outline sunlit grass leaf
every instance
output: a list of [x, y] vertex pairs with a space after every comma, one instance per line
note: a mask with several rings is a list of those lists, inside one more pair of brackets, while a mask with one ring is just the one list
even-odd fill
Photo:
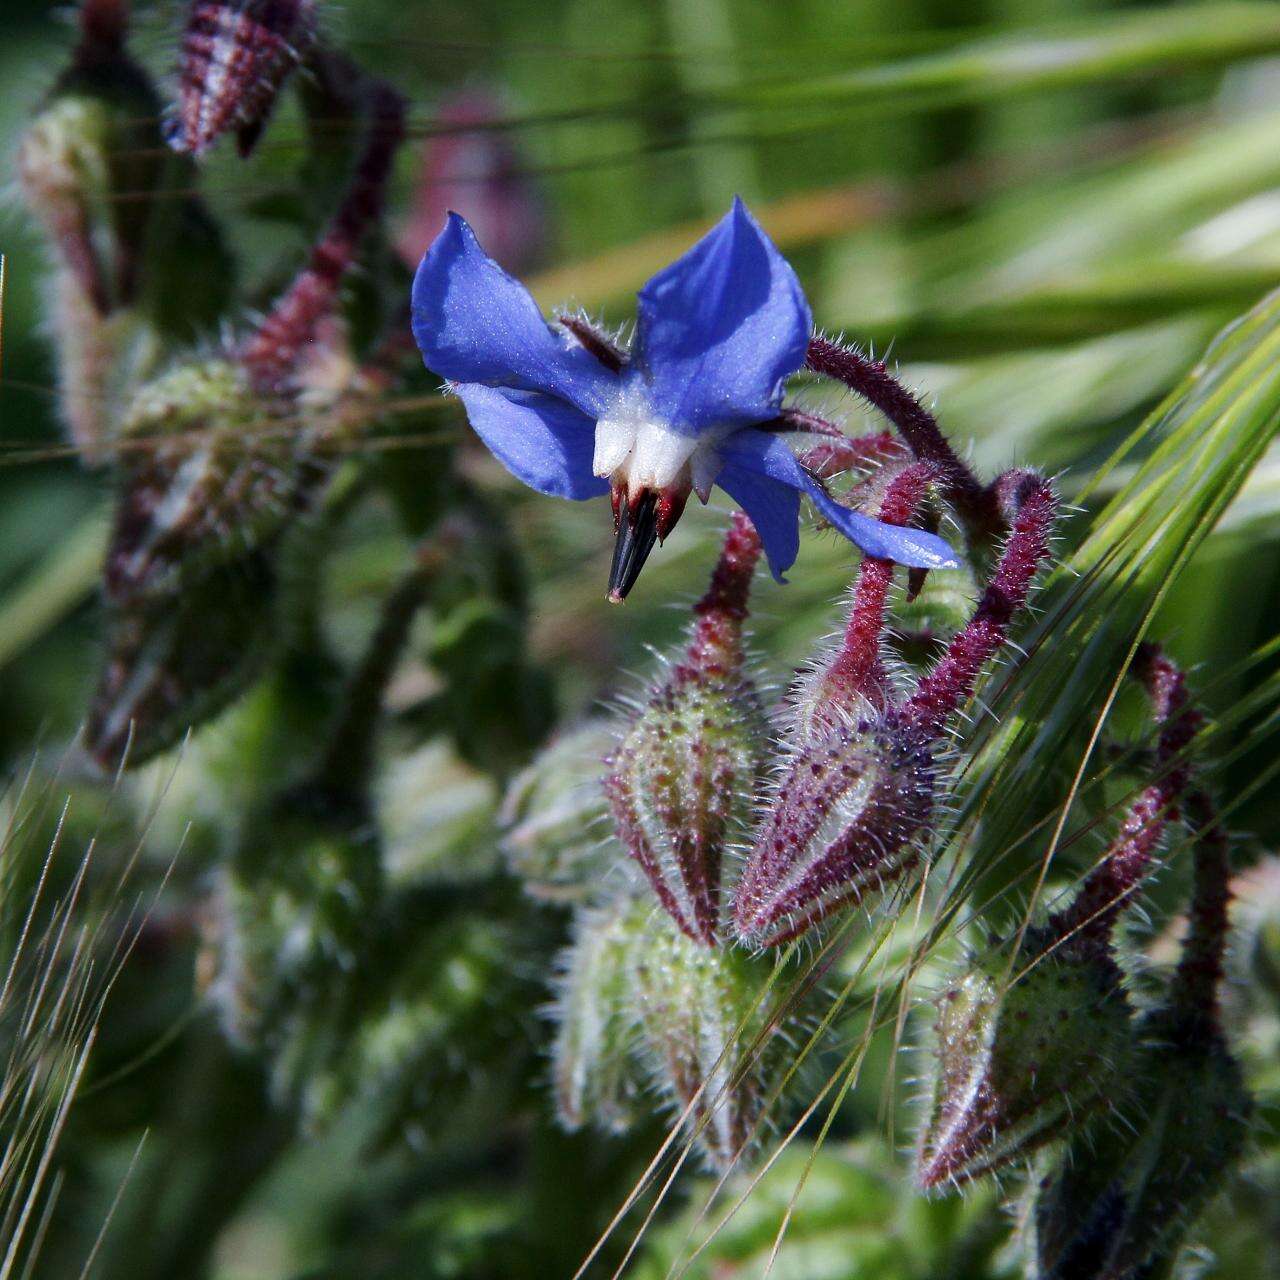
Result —
[[[962, 831], [981, 817], [981, 836], [953, 891], [951, 906], [956, 906], [977, 879], [995, 871], [987, 890], [1014, 889], [1026, 862], [1008, 856], [1026, 834], [1043, 779], [1060, 774], [1064, 743], [1076, 743], [1083, 754], [1071, 757], [1076, 787], [1082, 779], [1130, 659], [1175, 580], [1243, 486], [1280, 427], [1280, 294], [1271, 294], [1216, 338], [1203, 358], [1158, 409], [1130, 435], [1080, 496], [1086, 501], [1122, 463], [1145, 454], [1128, 481], [1092, 519], [1082, 540], [1052, 572], [1039, 599], [1044, 614], [1021, 640], [1030, 655], [1013, 677], [996, 680], [986, 700], [997, 720], [985, 719], [975, 735], [977, 754], [966, 771], [968, 781], [958, 826]], [[1046, 869], [1067, 821], [1070, 798], [1045, 846], [1034, 850]], [[1033, 889], [1034, 882], [1017, 885], [1022, 894]]]
[[1205, 67], [1280, 49], [1280, 14], [1272, 5], [1254, 4], [1155, 7], [1129, 14], [1112, 13], [1058, 27], [961, 40], [954, 48], [833, 75], [756, 86], [745, 96], [773, 108], [842, 102], [880, 111], [899, 111], [992, 100], [1052, 89], [1080, 87], [1107, 80], [1181, 68]]

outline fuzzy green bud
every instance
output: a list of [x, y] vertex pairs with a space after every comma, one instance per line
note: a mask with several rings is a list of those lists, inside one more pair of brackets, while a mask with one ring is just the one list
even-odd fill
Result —
[[121, 453], [122, 487], [104, 569], [104, 593], [108, 610], [108, 655], [94, 698], [85, 736], [91, 752], [105, 763], [117, 763], [128, 741], [130, 763], [138, 764], [226, 705], [244, 686], [273, 640], [279, 540], [325, 477], [295, 441], [296, 433], [273, 421], [272, 408], [253, 392], [242, 370], [228, 359], [205, 359], [186, 362], [137, 390], [123, 425], [123, 440], [135, 446]]
[[561, 959], [557, 996], [553, 1009], [558, 1025], [552, 1053], [555, 1100], [560, 1122], [574, 1130], [589, 1122], [610, 1131], [622, 1131], [629, 1125], [640, 1083], [633, 1059], [636, 1035], [629, 999], [632, 958], [643, 949], [653, 913], [648, 901], [624, 898], [608, 907], [581, 911], [575, 920], [573, 941]]
[[1125, 1109], [1119, 1123], [1097, 1124], [1075, 1135], [1058, 1163], [1036, 1188], [1029, 1222], [1035, 1280], [1136, 1280], [1168, 1275], [1187, 1234], [1211, 1198], [1222, 1188], [1246, 1146], [1251, 1103], [1238, 1065], [1220, 1038], [1189, 1044], [1171, 1028], [1159, 1026], [1154, 1018], [1146, 1029], [1147, 1042], [1137, 1069], [1133, 1104]]
[[129, 57], [126, 47], [127, 6], [86, 0], [80, 7], [80, 38], [66, 66], [19, 143], [16, 168], [23, 198], [47, 235], [58, 262], [91, 310], [100, 317], [135, 307], [146, 316], [146, 325], [189, 342], [215, 324], [229, 296], [230, 264], [219, 235], [198, 197], [191, 192], [194, 170], [187, 160], [166, 154], [160, 128], [161, 103], [147, 72]]
[[682, 932], [666, 916], [656, 915], [648, 932], [631, 951], [629, 990], [640, 1032], [640, 1052], [656, 1085], [667, 1095], [710, 1165], [723, 1168], [740, 1158], [756, 1140], [768, 1089], [791, 1058], [790, 1041], [770, 1019], [774, 1001], [767, 989], [773, 963], [737, 948], [707, 947]]
[[[71, 273], [88, 303], [101, 315], [135, 300], [141, 253], [150, 213], [150, 201], [145, 198], [157, 182], [164, 166], [145, 122], [156, 117], [157, 104], [140, 72], [124, 64], [111, 85], [101, 75], [91, 78], [74, 72], [66, 77], [28, 127], [17, 148], [17, 175], [25, 203], [40, 223], [60, 263]], [[130, 196], [127, 200], [116, 199], [117, 192]]]
[[285, 526], [298, 492], [289, 432], [273, 421], [271, 407], [254, 394], [242, 369], [227, 359], [208, 359], [183, 363], [137, 391], [123, 424], [122, 438], [137, 445], [124, 459], [125, 483], [106, 569], [107, 595], [115, 599], [169, 594], [177, 584], [266, 543]]
[[563, 1123], [574, 1129], [587, 1121], [617, 1132], [628, 1125], [639, 1097], [650, 1087], [665, 1097], [709, 1166], [724, 1168], [741, 1158], [755, 1142], [768, 1092], [791, 1063], [797, 1029], [808, 1013], [808, 999], [774, 1023], [773, 962], [735, 948], [709, 947], [687, 935], [645, 895], [582, 911], [576, 920], [574, 942], [564, 956], [555, 1013], [559, 1022], [553, 1057], [557, 1107]]
[[265, 1053], [272, 1065], [274, 1085], [281, 1097], [297, 1098], [343, 1047], [353, 1015], [352, 978], [372, 941], [382, 891], [378, 854], [369, 837], [368, 816], [357, 807], [308, 786], [285, 793], [249, 824], [233, 862], [223, 873], [211, 907], [198, 969], [205, 992], [219, 1012], [226, 1033], [232, 1040]]
[[598, 896], [621, 860], [619, 848], [609, 837], [608, 807], [599, 781], [604, 759], [616, 745], [616, 735], [609, 725], [593, 720], [556, 738], [510, 783], [501, 809], [502, 847], [509, 867], [532, 896], [550, 901], [583, 902]]
[[1046, 951], [1046, 939], [1031, 931], [1012, 964], [1008, 948], [994, 947], [943, 993], [937, 1003], [936, 1041], [937, 1069], [932, 1103], [920, 1146], [916, 1177], [922, 1189], [968, 1181], [1027, 1155], [1101, 1107], [1112, 1107], [1125, 1096], [1135, 1041], [1129, 1006], [1122, 989], [1120, 971], [1105, 951], [1066, 944]]

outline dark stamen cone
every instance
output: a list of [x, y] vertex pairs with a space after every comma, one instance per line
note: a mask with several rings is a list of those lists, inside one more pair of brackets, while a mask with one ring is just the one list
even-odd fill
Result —
[[614, 604], [625, 599], [634, 585], [657, 540], [658, 530], [658, 493], [647, 490], [624, 510], [618, 524], [617, 538], [610, 573], [607, 599]]

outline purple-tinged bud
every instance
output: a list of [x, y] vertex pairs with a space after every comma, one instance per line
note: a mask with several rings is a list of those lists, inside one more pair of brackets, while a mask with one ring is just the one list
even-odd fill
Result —
[[795, 938], [834, 911], [879, 893], [911, 867], [920, 856], [921, 838], [932, 813], [938, 769], [929, 743], [891, 718], [876, 726], [839, 724], [797, 750], [757, 834], [735, 897], [735, 929], [739, 939], [748, 946], [775, 946]]
[[748, 519], [735, 515], [707, 593], [698, 604], [688, 650], [650, 694], [607, 763], [605, 789], [620, 841], [648, 878], [662, 906], [688, 936], [714, 946], [719, 926], [722, 860], [729, 844], [745, 836], [764, 763], [769, 732], [754, 687], [744, 671], [743, 629], [752, 574], [760, 553], [760, 542]]
[[1158, 1014], [1145, 1030], [1146, 1045], [1133, 1073], [1132, 1104], [1125, 1108], [1118, 1122], [1094, 1124], [1076, 1132], [1055, 1167], [1036, 1187], [1029, 1222], [1035, 1280], [1133, 1280], [1170, 1274], [1188, 1232], [1211, 1199], [1222, 1189], [1245, 1149], [1252, 1105], [1238, 1065], [1220, 1038], [1192, 1044], [1161, 1026]]
[[610, 838], [609, 809], [598, 778], [600, 764], [616, 744], [616, 733], [605, 722], [591, 721], [553, 740], [509, 786], [499, 819], [503, 832], [502, 846], [509, 867], [531, 896], [552, 901], [576, 902], [594, 899], [608, 886], [610, 873], [620, 863], [630, 867]]
[[439, 105], [431, 133], [421, 153], [420, 170], [409, 213], [395, 241], [401, 256], [410, 270], [417, 268], [424, 245], [432, 241], [452, 210], [463, 214], [488, 253], [509, 272], [518, 276], [533, 264], [546, 240], [542, 204], [507, 133], [497, 127], [508, 113], [500, 98], [484, 90], [472, 88], [448, 97]]
[[136, 764], [177, 741], [188, 728], [223, 708], [251, 676], [270, 643], [277, 590], [276, 553], [282, 535], [312, 499], [328, 473], [303, 449], [296, 426], [275, 417], [275, 404], [253, 392], [242, 369], [229, 360], [210, 359], [181, 365], [137, 391], [125, 420], [120, 445], [121, 491], [104, 569], [104, 592], [108, 613], [107, 656], [86, 724], [86, 745], [96, 759], [111, 767], [119, 763], [128, 743], [129, 763]]
[[56, 99], [35, 118], [20, 141], [17, 156], [17, 176], [26, 205], [40, 221], [55, 250], [93, 308], [102, 315], [111, 308], [113, 290], [108, 266], [102, 261], [102, 228], [97, 224], [110, 193], [109, 159], [111, 130], [110, 114], [106, 105], [87, 97]]
[[290, 467], [291, 433], [273, 421], [272, 405], [255, 395], [241, 369], [230, 360], [212, 359], [180, 365], [137, 391], [122, 426], [123, 455], [124, 483], [105, 571], [105, 592], [112, 603], [169, 594], [184, 579], [269, 541], [282, 527], [291, 510], [296, 488]]
[[643, 899], [622, 899], [606, 908], [581, 911], [575, 920], [573, 941], [561, 959], [557, 995], [552, 1010], [558, 1024], [552, 1055], [555, 1100], [560, 1121], [571, 1130], [590, 1122], [610, 1132], [624, 1131], [632, 1119], [632, 1106], [641, 1084], [633, 1057], [636, 1035], [629, 997], [634, 955], [642, 954], [652, 928], [653, 906]]
[[936, 1044], [937, 1072], [930, 1112], [921, 1139], [915, 1180], [925, 1190], [964, 1182], [1024, 1158], [1100, 1107], [1115, 1108], [1125, 1097], [1135, 1041], [1129, 1005], [1122, 990], [1121, 973], [1104, 948], [1067, 942], [1054, 946], [1056, 935], [1033, 929], [1014, 958], [1004, 946], [991, 949], [937, 1000]]
[[80, 10], [80, 37], [69, 62], [19, 143], [16, 168], [24, 200], [42, 225], [58, 259], [78, 283], [88, 304], [101, 315], [135, 300], [141, 258], [153, 211], [152, 193], [160, 181], [164, 166], [154, 122], [160, 107], [149, 79], [124, 49], [128, 6], [115, 0], [88, 0]]
[[242, 157], [252, 150], [287, 78], [305, 56], [316, 36], [316, 0], [192, 0], [181, 44], [178, 99], [169, 128], [169, 140], [174, 149], [200, 157], [223, 132], [236, 130], [238, 148]]

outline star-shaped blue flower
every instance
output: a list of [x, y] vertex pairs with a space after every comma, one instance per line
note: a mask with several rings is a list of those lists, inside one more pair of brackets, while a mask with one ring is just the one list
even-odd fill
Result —
[[780, 580], [798, 554], [800, 497], [807, 494], [826, 519], [867, 554], [919, 568], [954, 568], [959, 564], [945, 541], [924, 531], [888, 525], [839, 505], [801, 465], [777, 429], [786, 379], [803, 366], [812, 325], [810, 309], [794, 272], [739, 199], [727, 216], [686, 254], [652, 278], [640, 292], [632, 352], [619, 358], [591, 349], [566, 329], [549, 326], [529, 292], [485, 254], [465, 220], [453, 213], [420, 264], [413, 286], [412, 328], [427, 367], [452, 383], [476, 432], [514, 476], [541, 493], [582, 500], [613, 492], [619, 532], [609, 596], [620, 600], [630, 588], [656, 539], [666, 536], [692, 490], [705, 502], [713, 483], [727, 492], [755, 522], [773, 573]]

